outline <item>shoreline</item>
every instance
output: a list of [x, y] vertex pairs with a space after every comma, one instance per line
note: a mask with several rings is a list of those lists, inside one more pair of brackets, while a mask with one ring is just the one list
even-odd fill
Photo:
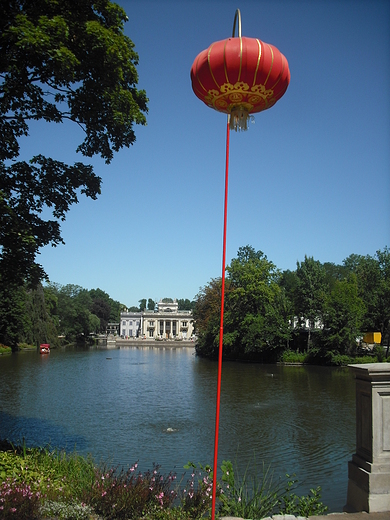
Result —
[[137, 348], [147, 347], [152, 348], [191, 348], [195, 349], [196, 342], [189, 340], [160, 340], [150, 339], [152, 340], [144, 339], [124, 339], [120, 338], [112, 341], [107, 340], [106, 348], [121, 348], [123, 347], [132, 348], [130, 347]]

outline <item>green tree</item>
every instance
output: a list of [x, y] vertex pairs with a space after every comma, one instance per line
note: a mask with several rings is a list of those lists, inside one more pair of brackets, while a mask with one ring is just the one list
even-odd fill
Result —
[[22, 336], [18, 339], [33, 345], [38, 347], [40, 343], [49, 343], [48, 330], [49, 315], [45, 301], [45, 296], [43, 288], [40, 283], [35, 289], [26, 291], [25, 321], [29, 324], [25, 329], [24, 337]]
[[[255, 251], [250, 245], [238, 249], [237, 258], [233, 259], [227, 269], [227, 273], [225, 289], [225, 301], [223, 351], [225, 357], [237, 359], [248, 359], [268, 361], [276, 359], [278, 354], [286, 345], [290, 336], [286, 312], [289, 312], [284, 292], [278, 284], [279, 272], [261, 251]], [[194, 313], [197, 326], [198, 338], [197, 353], [215, 358], [219, 341], [220, 296], [221, 286], [220, 280], [214, 280], [198, 295]]]
[[188, 299], [178, 299], [178, 308], [181, 310], [193, 310], [194, 306], [195, 306], [195, 302], [193, 300], [192, 302]]
[[382, 334], [382, 345], [385, 340], [389, 341], [390, 315], [390, 251], [387, 246], [382, 250], [378, 250], [375, 256], [350, 255], [344, 262], [345, 267], [350, 271], [356, 274], [358, 282], [359, 296], [363, 299], [366, 309], [362, 327], [364, 331], [369, 332], [380, 331]]
[[[95, 199], [100, 192], [101, 179], [94, 173], [92, 166], [80, 162], [70, 165], [37, 152], [28, 162], [20, 160], [20, 137], [29, 135], [30, 122], [40, 120], [50, 123], [72, 122], [83, 131], [83, 138], [76, 150], [87, 158], [99, 154], [108, 164], [120, 148], [130, 146], [135, 141], [134, 124], [146, 124], [147, 100], [145, 92], [137, 89], [138, 77], [136, 67], [138, 60], [133, 43], [124, 33], [124, 26], [127, 16], [121, 7], [107, 0], [96, 2], [89, 0], [11, 0], [3, 3], [0, 21], [0, 259], [1, 284], [5, 286], [13, 282], [20, 286], [26, 280], [34, 285], [45, 276], [44, 270], [35, 260], [39, 249], [48, 244], [56, 245], [62, 242], [60, 224], [72, 204], [77, 203], [80, 193]], [[51, 213], [53, 218], [46, 220], [42, 217]]]
[[149, 297], [147, 305], [147, 309], [153, 311], [155, 307], [155, 301], [150, 298]]
[[356, 341], [361, 332], [361, 329], [365, 308], [363, 300], [358, 295], [358, 286], [356, 274], [351, 274], [346, 280], [336, 281], [333, 289], [325, 299], [322, 317], [324, 327], [321, 334], [321, 342], [323, 349], [327, 351], [327, 354], [351, 354], [356, 348]]
[[375, 253], [378, 259], [381, 275], [380, 297], [379, 306], [379, 314], [380, 330], [382, 334], [382, 345], [384, 345], [385, 337], [387, 341], [387, 347], [386, 358], [389, 354], [390, 344], [390, 249], [386, 246], [383, 250], [379, 250]]
[[56, 305], [57, 301], [55, 295], [45, 287], [39, 284], [36, 288], [32, 289], [25, 286], [13, 286], [6, 288], [0, 287], [0, 342], [12, 347], [15, 351], [20, 343], [26, 343], [37, 346], [41, 343], [49, 343], [54, 346], [59, 345], [58, 334], [58, 319], [56, 315]]
[[284, 288], [286, 296], [288, 297], [291, 302], [295, 302], [298, 282], [296, 271], [286, 270], [281, 273], [279, 280], [279, 285]]
[[56, 310], [58, 317], [60, 333], [66, 337], [68, 342], [80, 341], [85, 342], [91, 333], [98, 332], [100, 327], [100, 321], [98, 317], [91, 312], [93, 302], [88, 290], [84, 289], [77, 285], [69, 284], [65, 286], [61, 286], [56, 284], [51, 284], [50, 287], [55, 294], [57, 299], [57, 308]]
[[143, 312], [146, 308], [147, 302], [146, 304], [147, 300], [146, 299], [142, 299], [140, 300], [139, 301], [139, 311]]
[[[200, 289], [195, 299], [195, 304], [193, 312], [196, 333], [199, 338], [195, 346], [197, 354], [206, 357], [216, 357], [218, 354], [218, 343], [220, 324], [221, 298], [221, 278], [212, 279], [207, 285]], [[229, 281], [226, 279], [225, 290], [226, 295], [229, 290]]]
[[305, 256], [304, 262], [297, 262], [297, 268], [296, 273], [298, 281], [296, 291], [296, 310], [300, 328], [304, 327], [305, 320], [308, 320], [309, 326], [308, 326], [307, 349], [311, 347], [311, 333], [316, 327], [318, 323], [322, 318], [323, 307], [326, 293], [326, 271], [320, 262], [313, 259], [314, 258]]
[[17, 349], [17, 344], [21, 341], [25, 334], [27, 325], [26, 320], [26, 290], [24, 286], [9, 284], [11, 285], [0, 285], [0, 342], [8, 346], [12, 347], [13, 351]]
[[272, 262], [268, 260], [262, 251], [256, 251], [250, 245], [238, 249], [237, 258], [233, 258], [227, 269], [227, 275], [230, 285], [230, 290], [226, 299], [226, 336], [228, 347], [234, 355], [263, 360], [276, 360], [280, 351], [284, 349], [290, 337], [287, 315], [288, 307], [284, 292], [278, 284], [280, 273]]
[[105, 332], [110, 318], [111, 310], [109, 303], [102, 299], [98, 299], [93, 300], [91, 308], [91, 312], [99, 318], [100, 326], [100, 332]]
[[329, 292], [334, 288], [337, 281], [341, 281], [347, 278], [349, 273], [348, 269], [343, 265], [338, 265], [330, 262], [326, 262], [322, 265], [325, 271], [325, 280], [328, 287]]
[[93, 302], [91, 311], [97, 315], [100, 319], [101, 323], [101, 330], [105, 331], [108, 322], [119, 322], [120, 317], [120, 313], [124, 308], [125, 306], [119, 302], [111, 298], [108, 293], [98, 288], [99, 289], [91, 289], [89, 292], [90, 298], [91, 296]]

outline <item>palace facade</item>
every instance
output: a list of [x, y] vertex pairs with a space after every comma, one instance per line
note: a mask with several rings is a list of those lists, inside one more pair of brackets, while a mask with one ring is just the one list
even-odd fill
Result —
[[177, 300], [165, 301], [160, 300], [157, 305], [157, 310], [146, 310], [142, 312], [122, 312], [120, 320], [120, 337], [129, 338], [143, 337], [149, 339], [188, 339], [192, 337], [194, 330], [192, 311], [184, 310], [179, 310]]

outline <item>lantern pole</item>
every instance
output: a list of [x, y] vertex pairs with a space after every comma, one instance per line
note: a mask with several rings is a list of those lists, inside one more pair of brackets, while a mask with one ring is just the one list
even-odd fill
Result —
[[217, 387], [216, 412], [214, 451], [213, 476], [212, 497], [212, 520], [215, 520], [215, 510], [216, 494], [217, 480], [218, 458], [218, 446], [219, 428], [220, 406], [221, 383], [222, 365], [223, 337], [224, 302], [225, 284], [226, 254], [227, 219], [228, 187], [229, 153], [230, 129], [230, 114], [228, 114], [227, 121], [226, 154], [225, 181], [224, 212], [223, 248], [222, 263], [222, 274], [221, 297], [220, 327], [219, 338], [218, 372]]
[[[221, 377], [222, 373], [223, 334], [224, 306], [225, 284], [226, 256], [227, 219], [228, 191], [229, 154], [230, 136], [230, 114], [228, 114], [227, 119], [226, 154], [225, 179], [224, 214], [223, 243], [222, 266], [221, 300], [220, 323], [219, 340], [218, 363], [217, 391], [216, 408], [215, 434], [214, 447], [213, 475], [212, 498], [212, 512], [211, 519], [215, 520], [216, 491], [217, 485], [218, 455], [219, 424], [220, 414]], [[232, 37], [235, 37], [235, 32], [236, 22], [238, 22], [238, 37], [241, 37], [241, 17], [240, 10], [236, 9], [233, 25]]]

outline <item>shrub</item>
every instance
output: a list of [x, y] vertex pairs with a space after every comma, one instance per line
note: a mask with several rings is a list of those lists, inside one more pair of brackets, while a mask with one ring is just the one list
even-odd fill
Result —
[[94, 482], [90, 491], [85, 494], [84, 501], [93, 507], [94, 511], [108, 520], [121, 519], [126, 520], [134, 518], [138, 519], [157, 509], [169, 508], [176, 497], [176, 492], [170, 488], [176, 476], [170, 474], [166, 478], [160, 474], [158, 466], [154, 465], [153, 470], [143, 474], [135, 472], [138, 464], [134, 464], [128, 471], [113, 469], [105, 471], [96, 470]]
[[326, 513], [328, 509], [321, 501], [321, 488], [311, 489], [309, 494], [305, 496], [298, 496], [294, 493], [290, 492], [296, 481], [293, 480], [288, 482], [288, 485], [286, 489], [286, 493], [282, 496], [280, 504], [280, 514], [300, 516], [305, 518], [316, 515], [322, 515]]
[[379, 345], [375, 345], [373, 351], [373, 352], [377, 359], [377, 362], [383, 362], [385, 359], [385, 352], [383, 346]]
[[28, 484], [19, 483], [16, 479], [7, 478], [0, 486], [0, 518], [3, 520], [13, 519], [24, 520], [34, 520], [40, 518], [39, 511], [39, 507], [41, 495], [40, 492], [33, 492]]
[[[27, 448], [25, 444], [15, 447], [6, 441], [0, 441], [0, 476], [3, 481], [0, 487], [0, 519], [37, 520], [43, 518], [55, 518], [59, 520], [90, 520], [100, 518], [107, 520], [197, 520], [210, 513], [212, 502], [213, 476], [211, 467], [190, 463], [184, 468], [191, 469], [191, 474], [186, 483], [176, 484], [176, 475], [162, 476], [157, 465], [144, 474], [136, 473], [137, 463], [126, 471], [114, 469], [107, 470], [96, 468], [91, 457], [82, 457], [78, 455], [38, 448]], [[242, 477], [229, 460], [222, 463], [222, 482], [217, 484], [216, 495], [220, 515], [259, 519], [278, 513], [306, 516], [325, 513], [326, 507], [320, 502], [320, 488], [312, 489], [308, 495], [299, 497], [292, 492], [295, 481], [289, 480], [287, 485], [282, 485], [282, 478], [274, 483], [269, 468], [250, 477], [247, 470]]]
[[85, 504], [74, 501], [66, 503], [66, 502], [53, 501], [47, 500], [44, 505], [40, 509], [40, 513], [45, 518], [54, 517], [58, 520], [89, 520], [93, 512], [93, 509]]
[[[181, 498], [182, 510], [192, 519], [202, 518], [210, 509], [212, 504], [213, 474], [211, 466], [198, 464], [199, 468], [193, 462], [189, 462], [184, 468], [187, 469], [191, 469], [191, 476], [183, 490], [180, 497]], [[216, 497], [219, 496], [220, 490], [218, 486], [216, 492]], [[194, 481], [196, 477], [198, 481]]]
[[51, 451], [47, 448], [27, 448], [25, 444], [15, 447], [6, 441], [1, 441], [0, 446], [0, 475], [1, 479], [12, 478], [16, 483], [29, 485], [33, 492], [38, 491], [49, 498], [65, 500], [69, 498], [79, 498], [92, 486], [95, 468], [91, 457], [82, 457], [75, 453], [69, 454], [57, 450]]
[[346, 355], [338, 354], [331, 353], [331, 355], [330, 364], [336, 366], [345, 366], [351, 363], [354, 361], [352, 357]]
[[223, 473], [222, 477], [223, 487], [219, 499], [220, 501], [219, 512], [221, 516], [229, 516], [256, 519], [260, 519], [270, 516], [274, 513], [279, 502], [283, 487], [280, 483], [274, 484], [268, 468], [263, 467], [263, 471], [258, 478], [256, 469], [255, 476], [249, 477], [247, 468], [242, 477], [239, 476], [238, 470], [233, 468], [233, 464], [229, 461], [223, 461], [221, 468]]
[[0, 343], [0, 354], [5, 354], [12, 353], [12, 351], [11, 347], [9, 347], [5, 345]]
[[281, 361], [285, 363], [307, 363], [308, 361], [308, 353], [304, 353], [292, 351], [291, 350], [287, 350], [282, 353]]
[[21, 350], [36, 350], [36, 347], [33, 345], [26, 343], [21, 342], [23, 343], [18, 343], [18, 348]]
[[220, 503], [219, 512], [222, 516], [232, 516], [257, 520], [277, 514], [288, 514], [305, 517], [322, 514], [328, 509], [320, 500], [320, 488], [310, 490], [310, 495], [300, 497], [291, 492], [297, 482], [287, 475], [288, 480], [287, 485], [283, 485], [281, 479], [274, 483], [269, 468], [264, 467], [257, 477], [257, 471], [255, 466], [255, 476], [249, 477], [247, 469], [241, 478], [238, 474], [238, 470], [233, 468], [233, 464], [229, 461], [223, 461], [221, 468], [223, 473], [222, 480], [224, 485], [219, 498]]

